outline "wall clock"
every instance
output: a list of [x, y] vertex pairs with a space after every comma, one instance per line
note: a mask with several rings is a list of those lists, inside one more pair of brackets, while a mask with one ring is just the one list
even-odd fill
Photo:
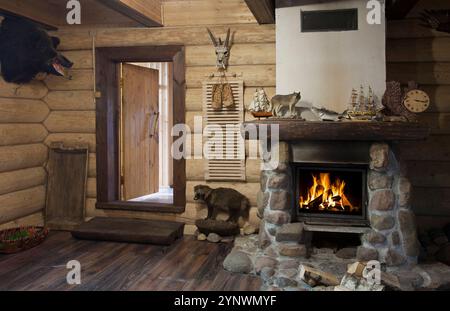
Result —
[[430, 99], [428, 95], [423, 91], [419, 90], [412, 90], [407, 93], [403, 102], [403, 105], [411, 112], [416, 113], [420, 113], [425, 111], [429, 108], [430, 104]]

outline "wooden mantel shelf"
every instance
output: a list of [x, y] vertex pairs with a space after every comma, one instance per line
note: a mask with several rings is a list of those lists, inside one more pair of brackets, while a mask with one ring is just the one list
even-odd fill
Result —
[[[309, 141], [313, 140], [318, 141], [332, 141], [336, 140], [341, 141], [407, 141], [424, 140], [430, 135], [430, 128], [420, 123], [410, 122], [309, 122], [305, 121], [288, 119], [284, 120], [270, 120], [245, 122], [243, 126], [256, 125], [259, 134], [259, 126], [264, 125], [279, 124], [279, 137], [281, 141], [289, 141], [304, 140]], [[244, 138], [249, 139], [247, 131]], [[268, 137], [270, 137], [270, 130], [267, 129]]]

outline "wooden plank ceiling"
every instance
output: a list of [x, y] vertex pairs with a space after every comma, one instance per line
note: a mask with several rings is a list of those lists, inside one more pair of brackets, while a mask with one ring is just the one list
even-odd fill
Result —
[[[81, 25], [76, 27], [137, 27], [141, 26], [152, 27], [162, 26], [161, 0], [79, 0], [81, 7]], [[61, 0], [0, 0], [0, 13], [22, 16], [39, 23], [48, 29], [54, 29], [67, 26], [66, 17], [68, 10], [66, 7], [67, 1]]]
[[[244, 0], [255, 17], [259, 24], [275, 24], [275, 8], [280, 8], [315, 4], [337, 2], [346, 0]], [[386, 5], [386, 15], [389, 20], [397, 19], [401, 19], [407, 16], [407, 15], [420, 0], [387, 0]]]

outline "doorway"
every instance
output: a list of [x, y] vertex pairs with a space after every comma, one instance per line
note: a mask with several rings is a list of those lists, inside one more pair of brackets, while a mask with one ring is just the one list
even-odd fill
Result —
[[121, 74], [120, 83], [121, 100], [119, 120], [120, 128], [119, 142], [120, 150], [120, 169], [121, 173], [120, 184], [121, 197], [123, 201], [138, 202], [163, 202], [169, 204], [173, 204], [173, 172], [170, 145], [172, 122], [172, 62], [160, 62], [158, 63], [123, 63], [120, 70]]
[[96, 48], [96, 90], [97, 104], [96, 108], [97, 134], [97, 209], [111, 209], [176, 213], [184, 213], [186, 200], [186, 171], [184, 159], [172, 159], [171, 148], [173, 142], [184, 138], [171, 135], [172, 125], [185, 124], [185, 54], [183, 46], [146, 46], [132, 47]]

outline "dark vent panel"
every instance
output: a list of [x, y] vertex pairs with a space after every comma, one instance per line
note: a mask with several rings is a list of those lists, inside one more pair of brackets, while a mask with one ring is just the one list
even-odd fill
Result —
[[341, 31], [347, 31], [358, 30], [358, 9], [342, 9], [340, 10], [331, 10], [309, 11], [301, 11], [301, 32], [318, 32]]

